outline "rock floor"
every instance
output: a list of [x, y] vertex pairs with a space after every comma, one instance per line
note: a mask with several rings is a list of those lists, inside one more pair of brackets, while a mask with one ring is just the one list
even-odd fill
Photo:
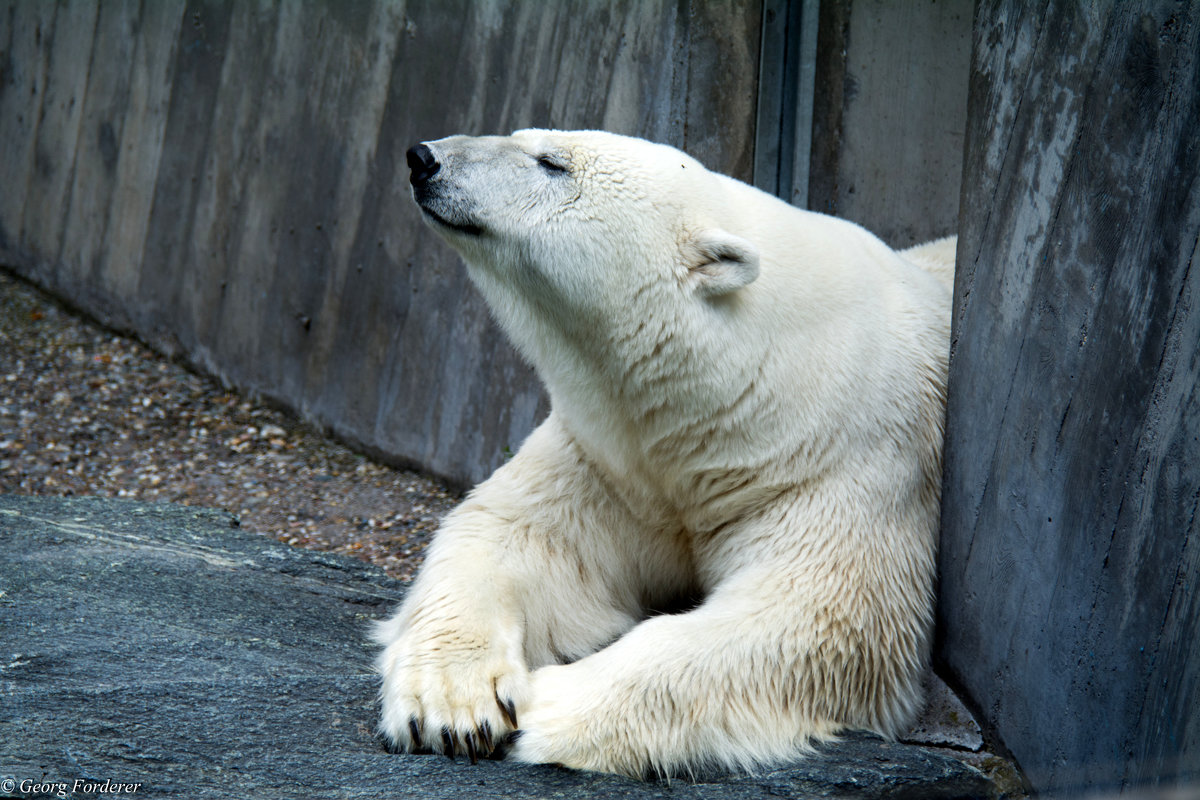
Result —
[[568, 798], [743, 800], [777, 797], [873, 800], [996, 797], [996, 787], [979, 771], [942, 751], [853, 733], [800, 760], [754, 774], [641, 782], [609, 775], [500, 761], [389, 754], [374, 734], [378, 680], [370, 667], [376, 651], [366, 635], [371, 621], [388, 613], [405, 587], [362, 561], [283, 545], [232, 526], [228, 514], [165, 503], [146, 504], [102, 498], [55, 498], [0, 495], [0, 720], [0, 797], [55, 797], [63, 797], [266, 798]]

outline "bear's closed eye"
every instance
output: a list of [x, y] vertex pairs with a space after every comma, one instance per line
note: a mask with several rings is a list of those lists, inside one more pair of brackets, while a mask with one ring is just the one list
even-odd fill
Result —
[[553, 155], [542, 155], [536, 159], [538, 164], [544, 169], [549, 172], [556, 173], [563, 173], [567, 172], [567, 165]]

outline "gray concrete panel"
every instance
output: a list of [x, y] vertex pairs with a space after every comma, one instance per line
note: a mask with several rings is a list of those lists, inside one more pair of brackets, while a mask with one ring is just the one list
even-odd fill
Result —
[[1196, 583], [1200, 568], [1200, 312], [1200, 6], [1167, 2], [1140, 3], [1137, 14], [1106, 4], [988, 2], [977, 12], [950, 379], [943, 509], [938, 657], [949, 674], [975, 702], [981, 721], [1008, 746], [1036, 790], [1067, 794], [1155, 785], [1200, 787], [1200, 598]]
[[811, 163], [807, 197], [809, 209], [852, 220], [871, 230], [892, 246], [900, 248], [956, 232], [971, 45], [972, 3], [968, 0], [941, 0], [937, 3], [888, 0], [821, 0], [817, 51]]

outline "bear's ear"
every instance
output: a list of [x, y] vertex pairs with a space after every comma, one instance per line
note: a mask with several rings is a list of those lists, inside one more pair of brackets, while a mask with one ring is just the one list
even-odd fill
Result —
[[713, 297], [723, 295], [746, 286], [755, 280], [759, 271], [759, 255], [755, 246], [746, 240], [719, 229], [708, 229], [695, 234], [690, 239], [687, 256], [689, 281], [700, 295]]

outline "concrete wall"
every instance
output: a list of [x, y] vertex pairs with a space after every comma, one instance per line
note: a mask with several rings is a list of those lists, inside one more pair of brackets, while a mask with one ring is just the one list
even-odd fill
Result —
[[948, 673], [974, 699], [984, 723], [1006, 743], [1036, 789], [1074, 796], [1147, 784], [1200, 786], [1200, 333], [1200, 5], [1157, 0], [1115, 10], [1110, 4], [983, 2], [977, 11], [950, 380], [943, 514], [938, 656]]
[[[496, 329], [453, 252], [425, 228], [408, 196], [404, 152], [414, 142], [453, 133], [494, 133], [527, 126], [600, 127], [668, 142], [687, 150], [714, 169], [752, 181], [756, 148], [774, 147], [779, 159], [808, 163], [808, 138], [793, 130], [786, 143], [758, 130], [760, 41], [768, 35], [779, 54], [795, 44], [781, 21], [803, 19], [811, 42], [816, 0], [769, 0], [770, 20], [759, 3], [700, 0], [580, 0], [558, 3], [493, 0], [186, 2], [0, 0], [0, 262], [116, 328], [125, 329], [242, 389], [275, 399], [368, 450], [469, 484], [489, 474], [546, 413], [538, 382]], [[792, 111], [806, 103], [836, 109], [840, 125], [814, 124], [813, 167], [833, 193], [801, 191], [815, 209], [848, 215], [898, 244], [954, 230], [969, 25], [956, 3], [823, 0], [820, 13], [847, 24], [821, 29], [825, 73], [796, 80], [796, 62], [769, 71], [778, 106]], [[930, 58], [912, 39], [938, 41], [943, 59]], [[909, 107], [899, 115], [885, 101], [902, 88]], [[874, 113], [890, 113], [887, 124], [872, 124]], [[834, 44], [849, 55], [831, 60]]]
[[967, 118], [967, 76], [971, 54], [972, 0], [820, 0], [811, 160], [807, 190], [807, 208], [856, 221], [898, 248], [957, 232], [964, 132]]
[[404, 152], [414, 142], [453, 133], [493, 133], [526, 126], [597, 127], [655, 138], [686, 149], [714, 169], [750, 178], [760, 19], [757, 4], [708, 3], [703, 0], [547, 3], [498, 0], [403, 2], [46, 2], [0, 3], [0, 260], [116, 327], [125, 328], [241, 388], [275, 398], [377, 452], [468, 483], [487, 475], [544, 415], [542, 392], [493, 324], [453, 253], [423, 226], [408, 196]]

